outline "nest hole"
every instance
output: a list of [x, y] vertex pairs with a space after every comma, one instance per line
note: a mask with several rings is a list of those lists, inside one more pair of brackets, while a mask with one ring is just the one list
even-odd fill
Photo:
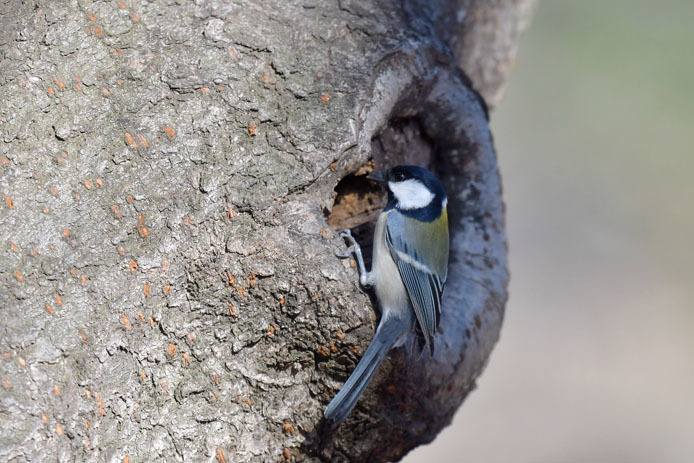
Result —
[[350, 229], [361, 246], [368, 267], [370, 261], [373, 233], [376, 221], [387, 200], [385, 188], [367, 179], [366, 175], [376, 172], [382, 172], [397, 165], [417, 165], [437, 171], [435, 156], [436, 151], [433, 141], [426, 134], [418, 118], [398, 118], [392, 120], [381, 132], [372, 139], [371, 145], [372, 157], [370, 161], [355, 172], [343, 178], [335, 188], [336, 195], [334, 203], [327, 217], [327, 223], [335, 230]]

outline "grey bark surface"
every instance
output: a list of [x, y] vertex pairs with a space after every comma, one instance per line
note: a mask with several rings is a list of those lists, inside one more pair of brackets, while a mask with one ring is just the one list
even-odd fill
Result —
[[[100, 1], [35, 2], [5, 1], [0, 8], [0, 325], [0, 461], [36, 461], [385, 461], [399, 459], [415, 446], [432, 440], [449, 422], [483, 368], [500, 332], [508, 282], [501, 187], [484, 105], [456, 64], [463, 50], [478, 44], [465, 20], [457, 34], [440, 19], [449, 3], [343, 0], [338, 2]], [[432, 167], [443, 178], [449, 193], [452, 253], [435, 358], [406, 348], [393, 351], [347, 422], [335, 433], [321, 427], [322, 410], [347, 377], [374, 333], [374, 308], [349, 261], [335, 257], [345, 246], [328, 222], [340, 180], [370, 164], [378, 169], [407, 160]], [[494, 95], [501, 83], [484, 70], [498, 62], [479, 58], [466, 69], [484, 95]], [[496, 31], [501, 49], [516, 39], [516, 25]], [[486, 2], [465, 1], [463, 19], [489, 8]], [[510, 15], [524, 2], [498, 2], [493, 8]]]

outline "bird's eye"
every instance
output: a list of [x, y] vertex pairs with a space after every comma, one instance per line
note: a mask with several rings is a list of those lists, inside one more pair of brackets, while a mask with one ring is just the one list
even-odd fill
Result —
[[392, 179], [396, 182], [400, 182], [405, 180], [405, 175], [401, 172], [395, 172], [394, 174], [393, 172]]

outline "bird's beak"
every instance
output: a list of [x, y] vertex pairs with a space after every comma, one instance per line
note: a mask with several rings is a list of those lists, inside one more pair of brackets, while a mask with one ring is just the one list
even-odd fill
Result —
[[367, 176], [368, 179], [372, 181], [383, 185], [387, 184], [387, 180], [383, 177], [383, 174], [379, 173], [375, 173]]

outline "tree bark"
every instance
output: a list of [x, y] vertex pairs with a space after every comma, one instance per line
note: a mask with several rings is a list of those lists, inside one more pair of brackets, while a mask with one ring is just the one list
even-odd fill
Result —
[[[0, 190], [0, 353], [0, 458], [4, 461], [380, 461], [397, 460], [446, 426], [484, 366], [500, 331], [508, 279], [501, 188], [484, 102], [456, 63], [463, 63], [474, 84], [493, 104], [503, 81], [498, 59], [514, 46], [520, 21], [500, 22], [492, 37], [479, 32], [491, 17], [521, 18], [528, 2], [461, 0], [457, 3], [341, 0], [337, 2], [236, 1], [12, 1], [0, 5]], [[449, 193], [452, 253], [435, 358], [406, 347], [392, 352], [348, 421], [336, 432], [327, 432], [321, 424], [322, 410], [349, 375], [373, 335], [375, 313], [351, 263], [335, 256], [345, 249], [334, 228], [361, 226], [375, 215], [379, 192], [352, 174], [405, 162], [429, 166], [442, 177]]]

